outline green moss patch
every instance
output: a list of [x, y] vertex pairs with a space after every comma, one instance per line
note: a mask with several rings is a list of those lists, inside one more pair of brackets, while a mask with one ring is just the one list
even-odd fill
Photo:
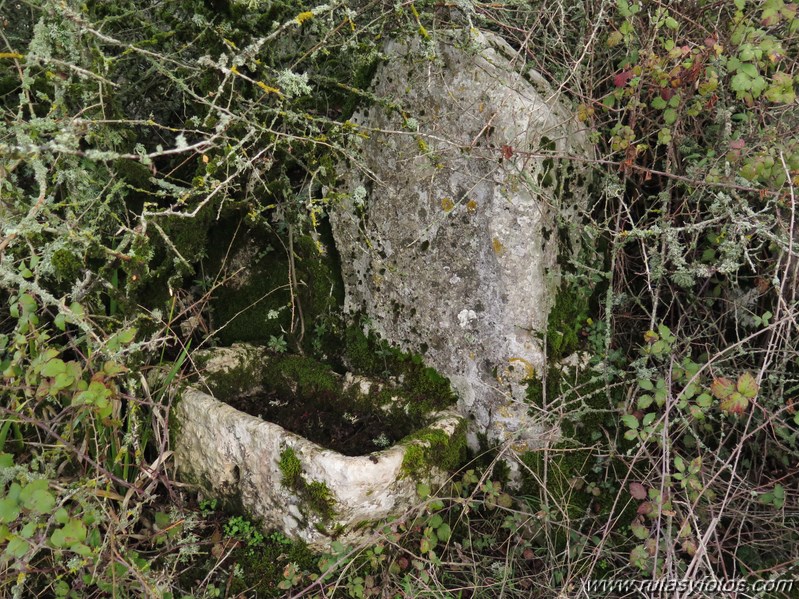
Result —
[[345, 358], [353, 371], [373, 377], [391, 377], [402, 381], [401, 386], [402, 392], [410, 399], [409, 410], [414, 413], [423, 414], [443, 409], [455, 403], [457, 399], [447, 378], [438, 373], [435, 369], [425, 366], [422, 356], [415, 354], [408, 354], [392, 347], [373, 333], [365, 334], [358, 320], [345, 331]]
[[416, 478], [423, 477], [430, 473], [432, 468], [437, 468], [443, 471], [454, 471], [465, 462], [467, 455], [466, 433], [467, 423], [463, 420], [451, 435], [442, 430], [433, 428], [426, 428], [408, 437], [403, 441], [410, 442], [407, 447], [402, 465], [402, 471], [404, 475]]
[[225, 282], [214, 291], [211, 307], [216, 337], [221, 345], [229, 345], [236, 342], [266, 343], [271, 337], [283, 338], [286, 331], [294, 331], [287, 339], [289, 346], [300, 347], [305, 351], [321, 353], [323, 345], [329, 345], [328, 332], [324, 324], [335, 313], [343, 298], [343, 287], [333, 253], [322, 254], [314, 240], [306, 236], [298, 236], [293, 241], [295, 278], [294, 305], [292, 310], [292, 292], [289, 275], [288, 240], [283, 236], [262, 228], [249, 229], [240, 224], [242, 219], [233, 217], [222, 221], [211, 230], [207, 279]]
[[578, 350], [580, 346], [581, 339], [580, 334], [588, 317], [589, 305], [589, 299], [586, 294], [576, 291], [568, 284], [564, 284], [557, 295], [555, 304], [548, 317], [547, 336], [547, 359], [556, 361]]
[[334, 515], [334, 502], [332, 494], [326, 483], [319, 481], [308, 481], [303, 474], [301, 462], [292, 448], [286, 448], [281, 453], [278, 465], [282, 475], [282, 484], [296, 493], [303, 501], [306, 507], [326, 521], [331, 519]]

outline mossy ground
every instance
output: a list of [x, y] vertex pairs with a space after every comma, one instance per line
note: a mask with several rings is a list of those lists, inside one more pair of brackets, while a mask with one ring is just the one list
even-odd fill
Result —
[[294, 564], [299, 571], [315, 570], [318, 557], [302, 542], [288, 542], [281, 534], [267, 535], [263, 543], [253, 548], [242, 546], [234, 551], [230, 559], [240, 567], [241, 577], [232, 577], [229, 596], [266, 597], [286, 597], [286, 590], [277, 587], [284, 579], [284, 571], [289, 564]]
[[551, 361], [556, 361], [571, 354], [579, 349], [581, 339], [580, 334], [585, 324], [589, 310], [589, 298], [583, 293], [576, 291], [568, 284], [563, 284], [556, 298], [556, 302], [549, 314], [547, 330], [547, 358]]
[[[613, 404], [619, 399], [606, 387], [604, 377], [587, 367], [583, 370], [562, 369], [553, 365], [548, 371], [545, 384], [540, 380], [531, 381], [528, 387], [528, 400], [534, 405], [542, 407], [545, 391], [548, 405], [561, 405], [566, 407], [566, 414], [560, 423], [562, 440], [547, 452], [528, 452], [521, 457], [529, 473], [524, 476], [520, 495], [528, 497], [532, 508], [537, 511], [547, 506], [554, 507], [553, 517], [564, 525], [553, 528], [553, 540], [561, 550], [569, 545], [569, 529], [590, 526], [590, 522], [606, 523], [609, 517], [619, 518], [618, 510], [625, 509], [620, 522], [629, 523], [635, 516], [635, 506], [615, 505], [616, 513], [612, 512], [619, 489], [619, 482], [625, 478], [626, 468], [621, 460], [607, 456], [600, 449], [607, 436], [615, 436], [617, 424]], [[541, 488], [541, 481], [545, 481], [546, 489]]]

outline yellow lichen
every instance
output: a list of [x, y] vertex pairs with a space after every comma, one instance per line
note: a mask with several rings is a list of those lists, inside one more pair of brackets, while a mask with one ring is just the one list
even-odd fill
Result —
[[278, 89], [274, 87], [269, 86], [264, 83], [260, 81], [256, 81], [256, 85], [267, 93], [271, 93], [279, 95], [282, 95], [281, 91]]
[[312, 11], [306, 11], [302, 12], [295, 17], [295, 21], [300, 25], [304, 23], [304, 22], [313, 18], [314, 14]]
[[477, 210], [478, 205], [476, 201], [472, 199], [470, 199], [467, 203], [466, 205], [468, 212], [473, 213]]
[[441, 199], [441, 206], [443, 210], [447, 212], [451, 211], [454, 207], [454, 204], [451, 198], [447, 197], [445, 197]]
[[535, 369], [533, 365], [527, 360], [523, 358], [519, 357], [512, 357], [507, 360], [511, 363], [517, 362], [521, 363], [525, 370], [526, 375], [525, 378], [528, 379], [532, 379], [535, 375]]
[[492, 241], [492, 246], [495, 253], [500, 256], [504, 254], [505, 250], [504, 246], [499, 239], [495, 237]]

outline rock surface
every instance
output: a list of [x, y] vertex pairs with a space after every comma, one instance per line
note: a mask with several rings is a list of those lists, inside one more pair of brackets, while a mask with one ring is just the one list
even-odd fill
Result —
[[388, 43], [385, 52], [389, 60], [378, 69], [372, 91], [379, 100], [353, 117], [366, 137], [355, 154], [330, 217], [342, 264], [346, 293], [345, 308], [351, 313], [363, 313], [375, 331], [401, 349], [423, 353], [426, 361], [450, 378], [459, 395], [461, 412], [473, 416], [477, 431], [524, 449], [541, 446], [542, 427], [528, 414], [523, 381], [544, 369], [542, 340], [559, 279], [557, 262], [559, 239], [557, 215], [575, 211], [584, 196], [584, 181], [579, 162], [558, 159], [558, 155], [587, 156], [585, 139], [572, 115], [553, 99], [554, 95], [535, 72], [523, 77], [513, 66], [514, 51], [497, 36], [472, 32], [436, 33], [436, 42]]
[[[324, 448], [275, 424], [244, 413], [196, 387], [184, 389], [172, 413], [176, 421], [173, 431], [174, 455], [179, 474], [184, 481], [197, 484], [209, 495], [228, 500], [244, 510], [267, 530], [278, 528], [291, 538], [303, 540], [316, 550], [329, 550], [333, 537], [345, 543], [361, 540], [371, 534], [370, 525], [390, 516], [400, 516], [419, 502], [415, 491], [420, 482], [436, 485], [443, 483], [449, 474], [432, 467], [423, 474], [409, 474], [403, 466], [409, 448], [424, 443], [421, 438], [410, 439], [385, 450], [362, 456], [346, 456]], [[221, 387], [228, 388], [228, 381], [235, 380], [240, 384], [232, 392], [238, 393], [256, 390], [258, 386], [259, 355], [264, 353], [246, 344], [214, 350], [205, 365], [208, 378], [206, 388], [221, 396]], [[323, 491], [325, 514], [320, 511], [303, 491], [287, 479], [280, 463], [288, 455], [296, 461], [303, 486]], [[442, 431], [451, 438], [457, 431], [462, 420], [456, 413], [439, 413], [430, 428]], [[222, 375], [222, 386], [211, 381], [216, 374]]]

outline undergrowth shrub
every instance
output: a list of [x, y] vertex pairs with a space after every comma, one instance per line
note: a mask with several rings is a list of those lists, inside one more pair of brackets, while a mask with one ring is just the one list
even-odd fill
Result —
[[[230, 596], [250, 589], [246, 570], [269, 569], [268, 593], [325, 596], [546, 596], [579, 590], [587, 578], [796, 577], [799, 352], [797, 346], [796, 184], [799, 180], [799, 118], [796, 113], [797, 5], [779, 0], [674, 3], [551, 0], [516, 2], [305, 4], [297, 2], [88, 2], [36, 0], [4, 7], [0, 81], [0, 395], [0, 592], [13, 596]], [[282, 334], [268, 341], [279, 352], [305, 331], [294, 244], [309, 235], [317, 252], [323, 248], [320, 229], [337, 169], [362, 131], [347, 120], [359, 103], [390, 102], [367, 91], [386, 36], [411, 34], [427, 41], [449, 26], [496, 30], [518, 50], [519, 69], [543, 72], [559, 97], [571, 103], [597, 149], [590, 220], [580, 232], [590, 251], [563, 257], [564, 291], [545, 341], [553, 366], [530, 386], [530, 408], [561, 427], [562, 439], [536, 455], [516, 456], [510, 447], [496, 448], [499, 458], [518, 462], [523, 480], [515, 492], [496, 464], [460, 473], [437, 494], [420, 488], [419, 509], [378, 532], [368, 548], [337, 547], [320, 562], [303, 549], [254, 531], [255, 524], [192, 508], [192, 500], [169, 480], [168, 387], [190, 360], [188, 346], [214, 343], [210, 297], [236, 273], [206, 278], [207, 244], [220, 218], [241, 218], [250, 228], [267, 230], [285, 255], [288, 293]], [[385, 370], [388, 356], [367, 350], [363, 357], [376, 369]], [[421, 384], [436, 388], [443, 384], [414, 362]], [[337, 325], [320, 319], [318, 342]]]

